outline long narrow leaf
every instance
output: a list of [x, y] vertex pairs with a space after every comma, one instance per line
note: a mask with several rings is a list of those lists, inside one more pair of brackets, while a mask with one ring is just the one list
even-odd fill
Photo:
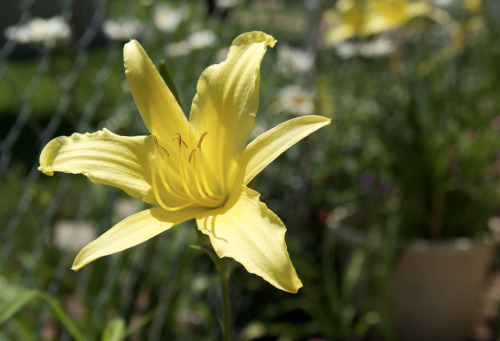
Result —
[[0, 312], [0, 324], [11, 318], [24, 307], [35, 299], [39, 298], [47, 302], [51, 307], [55, 315], [66, 328], [75, 340], [80, 341], [86, 340], [85, 339], [84, 335], [73, 322], [66, 313], [64, 309], [59, 302], [53, 297], [41, 291], [32, 289], [28, 289], [11, 285], [4, 280], [0, 278], [0, 305], [2, 305]]
[[24, 290], [26, 291], [21, 291], [17, 293], [12, 299], [3, 306], [0, 312], [0, 324], [4, 323], [8, 319], [14, 315], [28, 303], [39, 295], [35, 290]]

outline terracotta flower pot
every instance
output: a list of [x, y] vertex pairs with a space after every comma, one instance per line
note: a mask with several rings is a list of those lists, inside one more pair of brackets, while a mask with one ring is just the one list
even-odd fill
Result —
[[420, 340], [465, 340], [470, 333], [477, 307], [484, 279], [492, 258], [494, 250], [493, 242], [483, 242], [473, 243], [467, 239], [457, 239], [449, 241], [429, 243], [425, 241], [416, 242], [411, 244], [404, 249], [397, 262], [391, 279], [392, 291], [392, 303], [394, 323], [397, 334], [403, 341]]
[[[453, 341], [466, 340], [470, 333], [477, 311], [479, 300], [483, 287], [483, 283], [494, 253], [495, 244], [492, 240], [475, 241], [465, 238], [460, 238], [440, 242], [416, 241], [400, 248], [392, 273], [389, 278], [392, 313], [395, 330], [399, 340], [406, 341]], [[348, 226], [343, 225], [335, 228], [335, 234], [347, 252], [342, 252], [346, 257], [355, 247], [361, 247], [367, 243], [366, 234]], [[358, 284], [358, 294], [364, 295], [368, 284], [365, 278], [361, 278]], [[374, 244], [374, 263], [380, 249], [389, 246], [381, 240]]]

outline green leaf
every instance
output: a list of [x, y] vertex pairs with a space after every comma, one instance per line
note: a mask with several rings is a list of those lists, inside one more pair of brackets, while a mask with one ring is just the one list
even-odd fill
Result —
[[[15, 314], [33, 299], [39, 295], [36, 291], [30, 290], [23, 291], [19, 290], [18, 292], [15, 292], [15, 294], [10, 301], [7, 302], [2, 308], [0, 312], [0, 324], [4, 322]], [[0, 292], [2, 287], [0, 283]]]
[[102, 341], [120, 341], [124, 339], [127, 335], [126, 334], [126, 326], [125, 321], [121, 318], [115, 318], [109, 322], [103, 334]]
[[79, 330], [66, 313], [64, 309], [58, 301], [53, 297], [41, 291], [12, 285], [0, 277], [0, 324], [3, 323], [14, 315], [25, 306], [30, 303], [35, 299], [40, 298], [48, 303], [56, 316], [65, 327], [75, 340], [81, 341], [85, 340], [84, 334]]

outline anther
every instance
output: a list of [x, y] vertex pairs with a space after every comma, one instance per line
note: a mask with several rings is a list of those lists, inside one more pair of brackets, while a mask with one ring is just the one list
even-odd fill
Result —
[[173, 139], [172, 140], [172, 141], [179, 140], [179, 147], [180, 147], [182, 143], [186, 148], [187, 149], [188, 147], [186, 143], [182, 140], [181, 134], [177, 132], [178, 133], [176, 133], [178, 137], [177, 137]]
[[160, 148], [168, 155], [166, 156], [170, 156], [168, 152], [163, 146], [159, 145], [157, 139], [155, 135], [149, 135], [150, 138], [152, 138], [155, 144], [156, 148]]
[[190, 154], [188, 160], [189, 164], [190, 163], [192, 158], [194, 154], [197, 150], [198, 149], [193, 149]]
[[204, 138], [208, 133], [209, 132], [204, 132], [201, 136], [198, 143], [197, 147], [200, 148], [201, 146], [201, 144]]
[[153, 139], [156, 146], [158, 146], [158, 144], [156, 136], [151, 134], [151, 135], [148, 136]]

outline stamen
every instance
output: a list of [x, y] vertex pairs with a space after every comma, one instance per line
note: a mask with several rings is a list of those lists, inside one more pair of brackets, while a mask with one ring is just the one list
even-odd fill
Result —
[[[153, 139], [155, 146], [154, 154], [152, 155], [151, 174], [153, 192], [156, 200], [163, 209], [169, 211], [177, 211], [194, 205], [211, 206], [215, 207], [221, 204], [224, 196], [219, 194], [215, 194], [210, 188], [203, 168], [201, 150], [201, 146], [204, 139], [208, 132], [204, 132], [201, 136], [197, 144], [198, 148], [192, 149], [188, 157], [187, 164], [181, 151], [182, 145], [188, 150], [188, 145], [182, 138], [181, 134], [177, 132], [175, 138], [171, 141], [178, 141], [179, 145], [178, 160], [178, 175], [182, 183], [170, 184], [162, 166], [169, 167], [171, 166], [166, 158], [170, 156], [169, 152], [164, 147], [160, 145], [156, 136], [152, 134], [148, 136]], [[160, 193], [164, 189], [172, 199], [182, 202], [189, 201], [186, 204], [174, 207], [168, 206], [162, 199]], [[193, 161], [194, 166], [188, 169], [187, 165]], [[160, 155], [157, 149], [162, 149], [165, 155]], [[158, 175], [161, 179], [158, 183]], [[172, 185], [182, 185], [178, 186], [171, 187]], [[163, 186], [162, 190], [158, 187]]]
[[204, 132], [201, 136], [198, 143], [197, 147], [200, 148], [201, 148], [201, 144], [204, 138], [208, 133], [209, 132]]
[[[194, 158], [194, 174], [195, 184], [198, 192], [202, 198], [206, 200], [208, 199], [212, 199], [209, 195], [208, 193], [208, 196], [200, 184], [200, 180], [199, 180], [197, 164], [196, 159], [198, 158]], [[193, 155], [196, 150], [197, 149], [193, 150], [190, 156]]]
[[[196, 168], [200, 168], [201, 178], [201, 183], [203, 187], [203, 191], [210, 197], [217, 200], [220, 200], [224, 198], [224, 196], [219, 194], [215, 194], [210, 188], [207, 181], [205, 172], [204, 171], [203, 163], [202, 150], [200, 149], [198, 155], [197, 153], [198, 157], [194, 160], [199, 160], [199, 166], [198, 164]], [[198, 176], [198, 172], [195, 172], [197, 183], [198, 184], [199, 183]]]
[[162, 146], [158, 144], [158, 140], [157, 140], [156, 136], [151, 134], [151, 135], [147, 136], [153, 139], [156, 147], [159, 148], [160, 148], [168, 155], [166, 156], [170, 156], [167, 150]]
[[157, 154], [155, 150], [155, 154], [152, 157], [153, 162], [152, 160], [151, 174], [153, 191], [156, 199], [158, 203], [164, 210], [171, 211], [178, 211], [183, 209], [194, 205], [194, 202], [190, 202], [180, 206], [172, 207], [166, 205], [161, 198], [160, 194], [159, 193], [156, 181], [156, 173], [155, 171], [157, 167], [156, 160], [156, 158]]
[[186, 194], [191, 200], [195, 201], [199, 204], [205, 206], [206, 204], [207, 203], [202, 200], [201, 200], [192, 194], [190, 190], [188, 180], [190, 180], [189, 177], [188, 168], [187, 170], [187, 165], [182, 159], [182, 154], [179, 150], [178, 157], [179, 155], [179, 167], [182, 184]]
[[[198, 157], [194, 160], [199, 159], [199, 166], [195, 165], [195, 181], [199, 192], [205, 194], [210, 198], [214, 200], [219, 201], [225, 197], [219, 194], [215, 194], [210, 188], [204, 171], [201, 150], [201, 144], [203, 140], [208, 133], [209, 132], [204, 132], [201, 136], [198, 143], [198, 149], [193, 150], [192, 154], [199, 149]], [[199, 174], [197, 173], [201, 173], [201, 186], [200, 183]], [[198, 168], [201, 171], [197, 172]], [[191, 154], [190, 157], [191, 159]]]
[[148, 136], [148, 137], [153, 139], [156, 146], [158, 146], [158, 144], [157, 139], [155, 135], [152, 134]]
[[[163, 171], [158, 167], [158, 172], [160, 176], [161, 181], [166, 190], [171, 194], [181, 200], [185, 200], [188, 199], [184, 193], [179, 193], [171, 186], [170, 185], [166, 179]], [[165, 162], [166, 164], [166, 159]]]
[[179, 142], [179, 147], [180, 147], [182, 143], [186, 148], [187, 149], [188, 147], [186, 143], [182, 140], [181, 134], [177, 132], [176, 134], [179, 136], [171, 140], [173, 141], [178, 140]]
[[[226, 169], [225, 158], [223, 157], [219, 157], [219, 168], [217, 173], [216, 174], [222, 179], [227, 179]], [[218, 137], [219, 141], [225, 141], [227, 137], [227, 129], [222, 129], [218, 132], [219, 136]], [[219, 143], [219, 148], [218, 152], [220, 156], [225, 155], [226, 150], [227, 146], [223, 143]], [[222, 193], [226, 193], [226, 182], [221, 180], [221, 184], [222, 188], [221, 189]]]

